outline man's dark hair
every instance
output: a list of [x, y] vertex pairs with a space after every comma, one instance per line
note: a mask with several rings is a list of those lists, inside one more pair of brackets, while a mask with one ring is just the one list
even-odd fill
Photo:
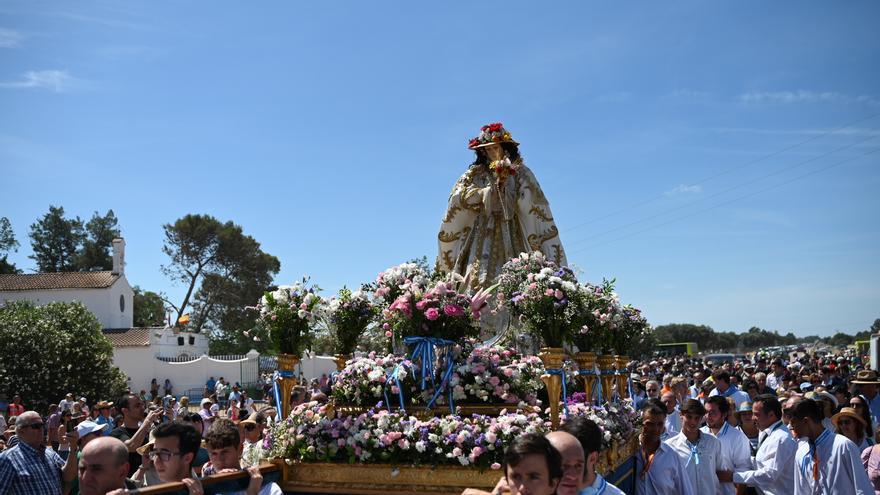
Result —
[[666, 404], [662, 402], [663, 401], [659, 398], [651, 398], [646, 400], [642, 406], [643, 409], [647, 407], [649, 405], [653, 405], [658, 407], [664, 410], [664, 415], [667, 408]]
[[506, 476], [508, 466], [516, 467], [527, 455], [537, 454], [544, 456], [546, 461], [550, 480], [556, 479], [560, 479], [563, 475], [561, 455], [544, 436], [532, 434], [525, 434], [514, 439], [506, 449], [504, 455], [504, 462], [503, 468]]
[[726, 371], [722, 370], [718, 370], [712, 374], [713, 380], [716, 382], [720, 380], [720, 381], [724, 381], [726, 383], [730, 383], [730, 374]]
[[120, 412], [124, 409], [130, 409], [129, 401], [133, 398], [137, 398], [136, 394], [124, 394], [116, 403]]
[[602, 439], [603, 434], [601, 428], [593, 421], [583, 416], [573, 416], [569, 418], [560, 426], [559, 431], [567, 432], [577, 438], [583, 449], [585, 457], [594, 452], [600, 452]]
[[199, 413], [192, 412], [182, 414], [180, 417], [181, 420], [192, 423], [203, 423], [203, 419]]
[[809, 418], [815, 423], [820, 424], [824, 418], [822, 407], [817, 401], [811, 400], [803, 400], [795, 405], [792, 409], [792, 417], [798, 419], [804, 419]]
[[730, 409], [730, 405], [726, 398], [718, 395], [707, 398], [707, 403], [711, 403], [716, 405], [721, 413], [725, 416], [729, 414]]
[[153, 431], [153, 436], [157, 439], [162, 438], [177, 437], [179, 440], [180, 455], [184, 455], [188, 453], [192, 453], [194, 458], [201, 444], [201, 438], [195, 427], [189, 424], [178, 421], [170, 421], [172, 422], [163, 423]]
[[661, 406], [651, 402], [646, 402], [642, 408], [642, 415], [659, 415], [665, 417], [667, 416], [667, 409], [665, 405]]
[[765, 413], [773, 412], [776, 416], [777, 420], [782, 418], [782, 408], [777, 396], [770, 394], [760, 394], [754, 398], [753, 403], [761, 403]]
[[241, 442], [240, 434], [237, 426], [231, 420], [224, 418], [220, 418], [215, 420], [204, 436], [208, 448], [213, 449], [221, 449], [227, 447], [238, 447]]
[[774, 365], [776, 365], [780, 367], [783, 367], [783, 363], [782, 359], [777, 358], [771, 363]]
[[693, 399], [688, 399], [683, 404], [680, 409], [680, 414], [693, 414], [704, 415], [706, 411], [703, 405], [699, 400]]

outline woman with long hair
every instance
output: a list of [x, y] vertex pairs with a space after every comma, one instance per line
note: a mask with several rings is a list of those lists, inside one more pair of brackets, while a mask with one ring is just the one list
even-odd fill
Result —
[[850, 398], [849, 407], [853, 408], [862, 418], [865, 423], [865, 434], [866, 438], [871, 438], [876, 444], [876, 439], [872, 422], [869, 405], [868, 401], [864, 395], [854, 395]]

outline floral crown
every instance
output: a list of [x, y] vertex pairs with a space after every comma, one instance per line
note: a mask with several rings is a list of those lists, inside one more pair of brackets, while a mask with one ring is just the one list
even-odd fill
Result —
[[510, 143], [517, 145], [520, 144], [513, 140], [510, 133], [504, 128], [501, 122], [484, 125], [481, 129], [481, 133], [476, 137], [470, 140], [468, 146], [469, 149], [475, 149], [493, 144]]

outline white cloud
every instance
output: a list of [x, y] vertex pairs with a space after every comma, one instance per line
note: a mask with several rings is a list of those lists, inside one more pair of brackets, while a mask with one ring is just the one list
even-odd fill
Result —
[[759, 92], [744, 93], [739, 96], [740, 101], [747, 103], [778, 103], [782, 104], [805, 103], [827, 103], [860, 104], [875, 106], [880, 105], [880, 99], [872, 95], [848, 95], [836, 92], [822, 92], [803, 90], [795, 91]]
[[47, 89], [56, 92], [62, 92], [68, 88], [73, 79], [67, 71], [59, 70], [43, 70], [41, 71], [28, 71], [23, 74], [19, 80], [14, 81], [0, 82], [0, 88], [15, 89]]
[[4, 28], [0, 28], [0, 48], [13, 48], [19, 46], [19, 43], [23, 37], [20, 33], [14, 30]]
[[663, 99], [670, 100], [700, 102], [706, 102], [712, 99], [713, 95], [709, 92], [687, 89], [679, 89], [663, 96]]
[[663, 194], [667, 196], [671, 196], [683, 194], [698, 194], [702, 193], [702, 186], [698, 184], [694, 185], [689, 185], [681, 184]]

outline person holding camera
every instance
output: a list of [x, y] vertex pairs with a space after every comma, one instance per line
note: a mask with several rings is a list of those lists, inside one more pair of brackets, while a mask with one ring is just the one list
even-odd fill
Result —
[[12, 495], [29, 495], [62, 494], [63, 484], [72, 482], [77, 476], [77, 461], [78, 437], [75, 430], [65, 434], [70, 446], [70, 454], [66, 462], [54, 450], [46, 448], [44, 430], [45, 424], [37, 411], [25, 411], [16, 418], [15, 429], [19, 444], [0, 453], [0, 493]]

